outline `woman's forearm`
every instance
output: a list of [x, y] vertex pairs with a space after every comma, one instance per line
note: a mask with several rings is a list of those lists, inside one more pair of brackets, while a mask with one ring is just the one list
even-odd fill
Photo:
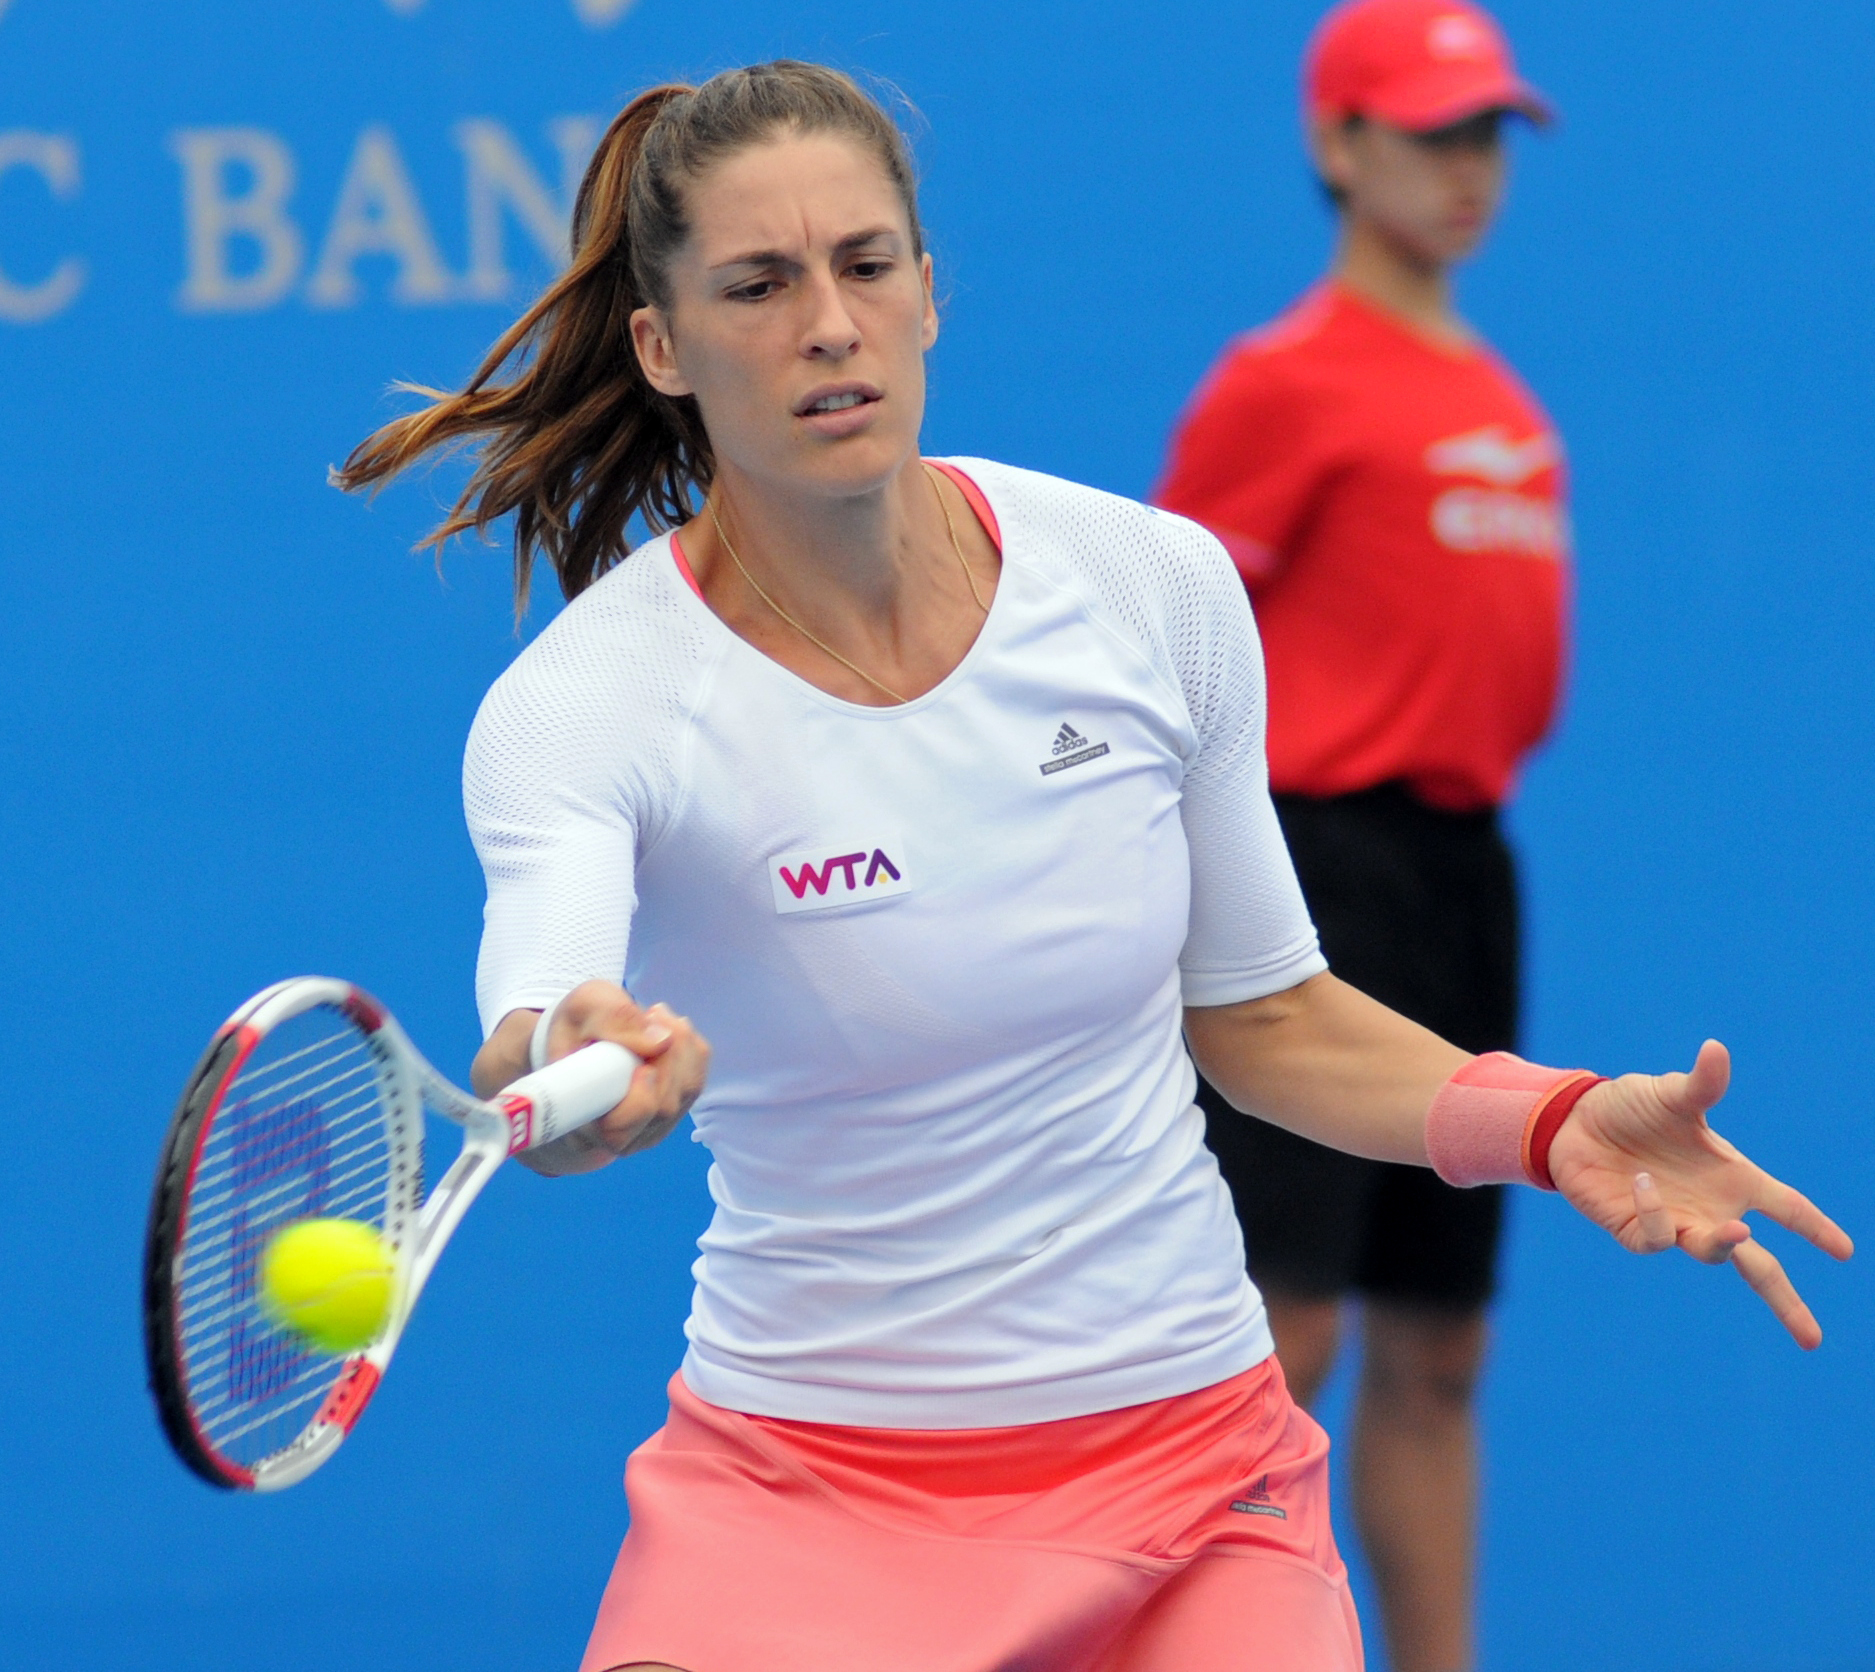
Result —
[[1187, 1009], [1184, 1023], [1193, 1056], [1203, 1074], [1235, 1108], [1333, 1148], [1375, 1159], [1426, 1166], [1425, 1118], [1436, 1093], [1471, 1056], [1326, 972], [1284, 992], [1238, 1005]]

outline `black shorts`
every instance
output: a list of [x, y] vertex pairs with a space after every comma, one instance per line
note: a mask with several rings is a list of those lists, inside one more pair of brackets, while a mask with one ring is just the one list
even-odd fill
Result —
[[[1331, 799], [1277, 796], [1276, 806], [1328, 962], [1335, 975], [1470, 1052], [1514, 1048], [1518, 1025], [1519, 917], [1514, 862], [1492, 811], [1458, 815], [1429, 808], [1398, 784]], [[1455, 1190], [1426, 1169], [1347, 1156], [1232, 1110], [1208, 1084], [1200, 1083], [1209, 1136], [1244, 1229], [1251, 1273], [1262, 1289], [1290, 1299], [1332, 1298], [1351, 1291], [1421, 1307], [1470, 1312], [1493, 1294], [1504, 1194], [1501, 1185]]]

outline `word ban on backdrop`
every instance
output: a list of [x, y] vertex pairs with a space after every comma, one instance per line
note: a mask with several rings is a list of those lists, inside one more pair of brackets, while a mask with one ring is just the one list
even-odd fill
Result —
[[[456, 123], [449, 134], [462, 159], [462, 206], [468, 241], [460, 264], [452, 267], [438, 244], [422, 194], [391, 128], [369, 123], [357, 135], [337, 193], [328, 206], [300, 201], [297, 157], [282, 135], [256, 126], [186, 127], [168, 135], [168, 149], [177, 164], [184, 267], [172, 300], [189, 313], [253, 312], [296, 300], [312, 308], [354, 307], [363, 297], [355, 265], [366, 257], [382, 257], [392, 266], [389, 300], [407, 307], [502, 301], [515, 291], [504, 240], [511, 220], [555, 267], [565, 262], [571, 196], [603, 124], [593, 117], [567, 116], [546, 123], [546, 136], [557, 159], [551, 185], [513, 134], [499, 122], [474, 117]], [[83, 196], [84, 152], [81, 136], [69, 132], [0, 128], [0, 187], [24, 183], [25, 213], [52, 225]], [[14, 256], [0, 222], [0, 327], [44, 325], [80, 304], [93, 270], [88, 255], [76, 249], [38, 260]], [[588, 26], [601, 29], [624, 18], [636, 0], [568, 0], [575, 15]], [[390, 11], [408, 16], [448, 0], [383, 0]], [[15, 0], [0, 0], [1, 20]]]
[[312, 307], [344, 308], [362, 298], [354, 267], [363, 256], [387, 257], [395, 270], [389, 297], [405, 305], [501, 300], [514, 286], [505, 251], [506, 216], [512, 216], [554, 265], [565, 263], [570, 200], [602, 126], [596, 119], [564, 116], [547, 124], [559, 158], [559, 188], [551, 190], [508, 130], [492, 120], [470, 119], [456, 124], [451, 134], [461, 154], [468, 240], [467, 261], [460, 272], [448, 268], [431, 230], [431, 221], [392, 130], [374, 123], [359, 133], [305, 283], [309, 246], [294, 198], [297, 175], [294, 155], [281, 137], [261, 128], [187, 128], [171, 134], [171, 150], [182, 166], [186, 275], [176, 294], [177, 305], [190, 313], [267, 309], [298, 293]]
[[[594, 27], [602, 27], [619, 19], [635, 4], [635, 0], [571, 0], [573, 10], [582, 21]], [[423, 10], [430, 0], [384, 0], [391, 10], [405, 16]], [[0, 13], [5, 10], [7, 0], [0, 0]]]

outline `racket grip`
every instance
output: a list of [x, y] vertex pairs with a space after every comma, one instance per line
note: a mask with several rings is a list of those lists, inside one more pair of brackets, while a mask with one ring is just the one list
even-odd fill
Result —
[[592, 1122], [623, 1099], [640, 1059], [623, 1047], [609, 1042], [594, 1042], [510, 1084], [496, 1100], [510, 1127], [510, 1154], [546, 1144]]

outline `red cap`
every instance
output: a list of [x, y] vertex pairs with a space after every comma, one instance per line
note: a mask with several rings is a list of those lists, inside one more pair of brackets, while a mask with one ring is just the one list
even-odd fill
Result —
[[1306, 57], [1305, 96], [1309, 114], [1320, 119], [1365, 115], [1414, 132], [1430, 131], [1494, 109], [1515, 110], [1538, 124], [1552, 120], [1551, 106], [1517, 74], [1508, 41], [1492, 16], [1469, 0], [1348, 0], [1329, 13], [1316, 30]]

